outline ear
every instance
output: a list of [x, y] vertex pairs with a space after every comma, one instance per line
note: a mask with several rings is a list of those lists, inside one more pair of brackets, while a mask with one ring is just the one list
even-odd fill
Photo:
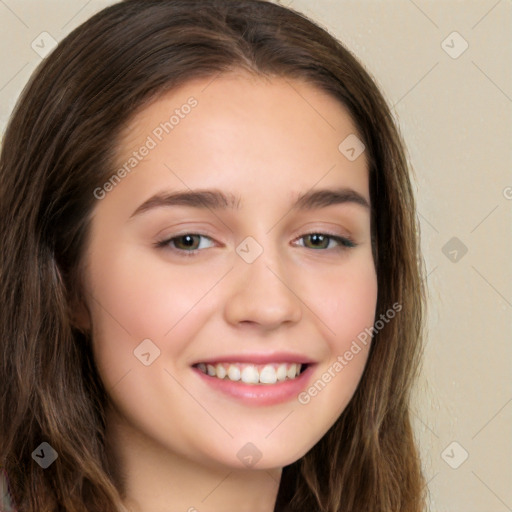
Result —
[[63, 287], [65, 291], [67, 304], [67, 314], [71, 327], [85, 334], [89, 334], [92, 329], [92, 319], [87, 303], [81, 273], [75, 269], [69, 276], [66, 282], [62, 278], [62, 274], [58, 272]]
[[89, 311], [83, 300], [75, 301], [75, 304], [71, 305], [69, 309], [69, 316], [71, 325], [76, 329], [84, 333], [90, 332], [91, 328], [91, 319]]

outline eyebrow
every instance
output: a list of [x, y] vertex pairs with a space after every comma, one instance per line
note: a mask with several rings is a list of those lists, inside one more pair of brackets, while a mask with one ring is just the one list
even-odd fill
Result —
[[[161, 192], [151, 197], [143, 203], [132, 213], [131, 218], [148, 211], [157, 208], [177, 206], [183, 206], [202, 209], [223, 210], [229, 209], [236, 210], [240, 209], [241, 198], [229, 193], [225, 193], [214, 189], [198, 189], [194, 190], [170, 192]], [[366, 208], [370, 208], [368, 201], [360, 194], [351, 188], [340, 188], [336, 189], [316, 189], [298, 196], [291, 209], [306, 210], [326, 207], [339, 204], [356, 204]]]

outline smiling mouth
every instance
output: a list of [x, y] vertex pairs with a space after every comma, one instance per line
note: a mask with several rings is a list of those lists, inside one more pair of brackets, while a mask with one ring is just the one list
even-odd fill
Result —
[[277, 363], [259, 364], [237, 363], [222, 363], [215, 363], [217, 364], [199, 363], [193, 366], [198, 369], [203, 373], [211, 377], [223, 380], [228, 380], [234, 382], [242, 382], [246, 384], [261, 384], [270, 385], [289, 380], [294, 380], [307, 368], [308, 364], [294, 363]]

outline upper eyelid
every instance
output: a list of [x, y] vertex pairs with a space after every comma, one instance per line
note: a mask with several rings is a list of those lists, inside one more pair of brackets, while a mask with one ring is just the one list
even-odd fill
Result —
[[[294, 238], [293, 241], [309, 235], [315, 234], [319, 234], [326, 235], [332, 237], [346, 238], [350, 238], [350, 236], [332, 232], [328, 230], [316, 229], [318, 230], [312, 230], [302, 233]], [[185, 231], [185, 232], [162, 237], [162, 241], [169, 241], [183, 236], [190, 235], [199, 236], [207, 238], [213, 240], [214, 236], [201, 232], [189, 231]]]
[[[310, 228], [304, 226], [303, 230], [293, 230], [296, 234], [295, 239], [312, 234], [325, 234], [333, 237], [350, 238], [353, 236], [350, 230], [344, 229], [343, 232], [337, 232], [337, 230], [324, 227]], [[217, 236], [207, 229], [198, 228], [195, 230], [193, 226], [189, 226], [180, 231], [166, 235], [160, 235], [165, 230], [162, 230], [156, 234], [156, 238], [164, 239], [168, 240], [182, 236], [189, 235], [198, 235], [210, 238], [214, 238]], [[317, 223], [308, 223], [312, 225]], [[340, 230], [342, 229], [338, 226]]]

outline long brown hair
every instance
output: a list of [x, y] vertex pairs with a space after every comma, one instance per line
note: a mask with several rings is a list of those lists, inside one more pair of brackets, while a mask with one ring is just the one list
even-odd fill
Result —
[[[424, 482], [408, 409], [411, 388], [420, 364], [424, 295], [415, 206], [403, 144], [385, 100], [367, 72], [339, 42], [301, 14], [263, 0], [127, 0], [104, 9], [68, 35], [40, 65], [25, 88], [8, 125], [0, 158], [0, 229], [3, 239], [0, 263], [0, 383], [0, 465], [5, 466], [14, 502], [22, 512], [67, 511], [107, 512], [121, 509], [122, 487], [116, 480], [105, 444], [105, 406], [107, 395], [95, 367], [90, 337], [73, 324], [73, 312], [82, 297], [80, 266], [87, 240], [90, 217], [96, 201], [93, 191], [113, 175], [119, 134], [137, 111], [164, 93], [195, 78], [205, 78], [240, 69], [261, 75], [306, 80], [339, 100], [348, 109], [366, 147], [372, 208], [371, 230], [378, 285], [376, 320], [394, 304], [400, 304], [401, 312], [374, 335], [365, 371], [352, 400], [330, 430], [306, 455], [283, 470], [275, 511], [370, 512], [419, 512], [424, 510]], [[58, 461], [44, 471], [32, 460], [31, 452], [45, 440], [58, 452]]]

